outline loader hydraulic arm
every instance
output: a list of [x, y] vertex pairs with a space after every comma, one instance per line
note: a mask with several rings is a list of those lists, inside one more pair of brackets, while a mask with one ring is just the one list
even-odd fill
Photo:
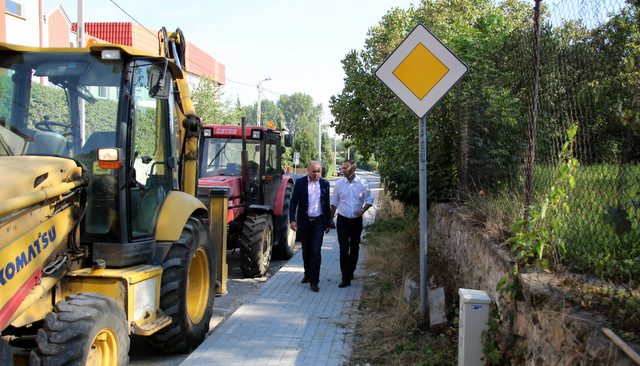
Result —
[[[200, 118], [196, 115], [193, 101], [189, 89], [186, 77], [176, 79], [176, 96], [177, 110], [179, 114], [181, 143], [180, 172], [180, 186], [182, 191], [194, 196], [196, 195], [197, 181], [198, 149], [200, 132], [202, 124]], [[173, 60], [184, 72], [186, 65], [185, 55], [187, 43], [181, 30], [179, 28], [168, 36], [165, 28], [160, 31], [160, 53], [164, 52], [166, 57], [174, 59]]]

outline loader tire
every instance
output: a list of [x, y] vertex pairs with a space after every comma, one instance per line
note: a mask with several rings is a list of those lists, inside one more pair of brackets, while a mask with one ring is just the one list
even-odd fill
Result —
[[151, 336], [147, 342], [149, 346], [164, 353], [188, 353], [202, 343], [209, 328], [209, 323], [212, 316], [215, 294], [216, 268], [214, 246], [208, 229], [199, 218], [190, 217], [186, 223], [179, 240], [173, 243], [162, 264], [163, 268], [160, 301], [160, 307], [164, 313], [172, 318], [172, 323]]
[[122, 307], [116, 300], [101, 294], [88, 293], [67, 296], [66, 301], [61, 301], [56, 304], [53, 312], [46, 314], [44, 327], [38, 330], [36, 340], [38, 347], [30, 353], [29, 366], [92, 365], [115, 366], [128, 364], [129, 360], [128, 354], [130, 345], [126, 316]]
[[289, 214], [290, 202], [294, 184], [288, 183], [285, 190], [283, 205], [283, 215], [278, 217], [278, 225], [276, 229], [276, 235], [278, 239], [278, 243], [274, 246], [273, 253], [274, 258], [279, 259], [286, 260], [290, 259], [293, 255], [296, 239], [296, 232], [290, 229]]
[[273, 224], [271, 215], [266, 213], [258, 215], [247, 215], [242, 233], [240, 253], [241, 259], [241, 270], [244, 276], [252, 278], [264, 276], [267, 272], [271, 263], [272, 250]]

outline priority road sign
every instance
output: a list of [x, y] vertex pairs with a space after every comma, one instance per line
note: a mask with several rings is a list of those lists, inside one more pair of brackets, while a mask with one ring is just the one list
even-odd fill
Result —
[[410, 108], [419, 118], [423, 118], [462, 77], [468, 72], [468, 67], [434, 35], [422, 24], [418, 24], [412, 31], [376, 71], [376, 76]]

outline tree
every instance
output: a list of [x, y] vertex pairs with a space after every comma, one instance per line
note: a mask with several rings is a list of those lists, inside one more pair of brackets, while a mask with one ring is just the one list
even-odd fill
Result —
[[317, 159], [317, 146], [315, 141], [315, 137], [312, 131], [308, 129], [304, 129], [299, 132], [298, 137], [294, 139], [293, 144], [293, 150], [299, 152], [300, 152], [300, 161], [299, 166], [305, 167], [312, 161]]
[[198, 115], [201, 119], [203, 123], [230, 125], [238, 125], [241, 120], [241, 110], [239, 100], [236, 100], [235, 103], [229, 100], [221, 101], [223, 94], [216, 82], [204, 76], [200, 76], [197, 83], [190, 85], [195, 108]]
[[[459, 125], [470, 126], [470, 146], [482, 147], [482, 153], [475, 151], [467, 155], [474, 159], [473, 164], [480, 172], [503, 168], [513, 161], [514, 140], [511, 135], [522, 130], [517, 121], [526, 121], [526, 110], [523, 118], [503, 119], [500, 114], [506, 108], [514, 108], [516, 112], [523, 112], [503, 101], [513, 99], [513, 95], [522, 91], [499, 79], [498, 75], [530, 75], [530, 69], [522, 68], [522, 58], [510, 58], [504, 47], [508, 35], [531, 19], [530, 8], [524, 1], [508, 0], [499, 5], [489, 0], [440, 0], [423, 2], [419, 8], [391, 9], [378, 24], [369, 30], [363, 51], [350, 51], [342, 62], [346, 74], [344, 90], [330, 99], [330, 106], [334, 119], [333, 126], [356, 146], [363, 156], [375, 155], [379, 162], [379, 173], [386, 182], [393, 197], [411, 205], [418, 204], [418, 120], [375, 76], [376, 69], [418, 23], [423, 23], [474, 70], [464, 80], [457, 93], [449, 92], [429, 114], [427, 120], [427, 167], [429, 187], [428, 196], [430, 201], [449, 198], [456, 187], [459, 130]], [[457, 112], [464, 109], [466, 120], [462, 120]], [[491, 141], [491, 147], [480, 144]], [[496, 134], [500, 138], [487, 140]]]
[[[273, 122], [275, 130], [276, 129], [282, 130], [284, 125], [284, 116], [277, 104], [271, 101], [262, 99], [261, 102], [261, 125], [266, 127], [268, 122]], [[257, 102], [250, 106], [244, 106], [242, 109], [242, 113], [246, 120], [247, 125], [257, 125]]]
[[297, 138], [300, 130], [309, 128], [311, 123], [317, 123], [321, 116], [322, 112], [322, 105], [318, 104], [314, 106], [312, 97], [303, 93], [295, 93], [292, 95], [281, 95], [277, 103], [277, 105], [283, 113], [285, 129], [291, 133], [294, 140]]
[[342, 63], [346, 76], [344, 90], [337, 96], [331, 96], [330, 106], [334, 119], [333, 125], [338, 133], [343, 134], [345, 138], [365, 156], [369, 156], [375, 152], [379, 152], [380, 163], [388, 168], [387, 172], [381, 170], [381, 174], [390, 184], [390, 191], [394, 197], [408, 203], [417, 200], [417, 140], [416, 136], [417, 126], [416, 120], [402, 103], [376, 78], [374, 73], [377, 67], [404, 37], [411, 24], [412, 11], [395, 9], [387, 13], [378, 27], [369, 30], [365, 50], [358, 52], [354, 50], [348, 53]]

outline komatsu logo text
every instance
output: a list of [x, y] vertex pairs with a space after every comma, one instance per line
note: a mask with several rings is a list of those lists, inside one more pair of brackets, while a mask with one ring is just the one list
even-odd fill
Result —
[[54, 242], [56, 238], [56, 233], [55, 226], [52, 226], [49, 230], [42, 232], [38, 232], [36, 240], [23, 251], [12, 261], [0, 268], [0, 285], [5, 286], [9, 280], [10, 281], [26, 266], [43, 251], [49, 246], [49, 243]]

